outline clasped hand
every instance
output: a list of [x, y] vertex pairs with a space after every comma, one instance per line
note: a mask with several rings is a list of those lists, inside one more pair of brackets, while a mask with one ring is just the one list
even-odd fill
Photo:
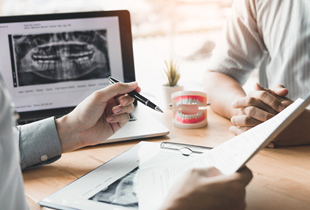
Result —
[[255, 91], [251, 92], [245, 97], [238, 99], [232, 103], [232, 107], [238, 110], [238, 114], [232, 117], [231, 120], [233, 126], [230, 127], [230, 130], [233, 134], [238, 135], [267, 120], [271, 118], [280, 112], [292, 103], [294, 102], [286, 97], [284, 97], [288, 94], [288, 90], [283, 86], [279, 85], [274, 89], [272, 90], [261, 87], [259, 84], [256, 84]]

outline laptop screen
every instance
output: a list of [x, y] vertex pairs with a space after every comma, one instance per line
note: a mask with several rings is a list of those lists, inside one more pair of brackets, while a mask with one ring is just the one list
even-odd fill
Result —
[[1, 73], [14, 102], [16, 110], [20, 113], [21, 119], [38, 118], [65, 114], [93, 92], [109, 85], [107, 77], [112, 76], [126, 82], [135, 80], [134, 71], [130, 19], [128, 11], [103, 11], [101, 12], [91, 12], [59, 14], [0, 17], [0, 38], [1, 54], [0, 59]]

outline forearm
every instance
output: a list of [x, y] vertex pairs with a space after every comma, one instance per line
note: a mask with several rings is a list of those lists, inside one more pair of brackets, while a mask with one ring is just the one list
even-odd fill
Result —
[[230, 119], [232, 116], [236, 115], [237, 110], [232, 108], [231, 103], [239, 98], [247, 96], [246, 95], [240, 83], [235, 80], [227, 75], [209, 70], [205, 73], [203, 82], [204, 86], [204, 89], [207, 94], [208, 102], [210, 102], [212, 110], [225, 117]]
[[310, 122], [310, 110], [306, 110], [299, 116], [274, 140], [274, 144], [277, 146], [289, 146], [306, 145], [310, 144], [310, 128], [309, 130]]

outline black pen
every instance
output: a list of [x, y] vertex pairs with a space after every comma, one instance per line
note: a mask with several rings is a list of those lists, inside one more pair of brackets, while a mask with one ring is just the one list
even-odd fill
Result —
[[[158, 106], [153, 103], [148, 99], [141, 95], [137, 92], [135, 90], [126, 94], [136, 99], [145, 105], [153, 109], [162, 113], [164, 112], [158, 107]], [[119, 83], [120, 81], [110, 76], [109, 77], [108, 79], [111, 84]]]

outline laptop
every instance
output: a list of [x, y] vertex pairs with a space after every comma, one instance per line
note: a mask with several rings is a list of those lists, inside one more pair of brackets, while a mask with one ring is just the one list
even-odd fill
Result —
[[[123, 82], [135, 81], [135, 74], [133, 56], [131, 26], [129, 11], [121, 10], [119, 11], [105, 11], [34, 15], [0, 17], [0, 44], [1, 48], [0, 65], [0, 70], [15, 105], [16, 111], [20, 114], [19, 124], [23, 124], [53, 116], [60, 117], [72, 111], [74, 107], [94, 91], [110, 85], [107, 77], [112, 76]], [[137, 105], [132, 115], [131, 120], [119, 131], [106, 142], [110, 142], [151, 137], [167, 135], [169, 130], [149, 114], [154, 110], [141, 110], [142, 105]]]

